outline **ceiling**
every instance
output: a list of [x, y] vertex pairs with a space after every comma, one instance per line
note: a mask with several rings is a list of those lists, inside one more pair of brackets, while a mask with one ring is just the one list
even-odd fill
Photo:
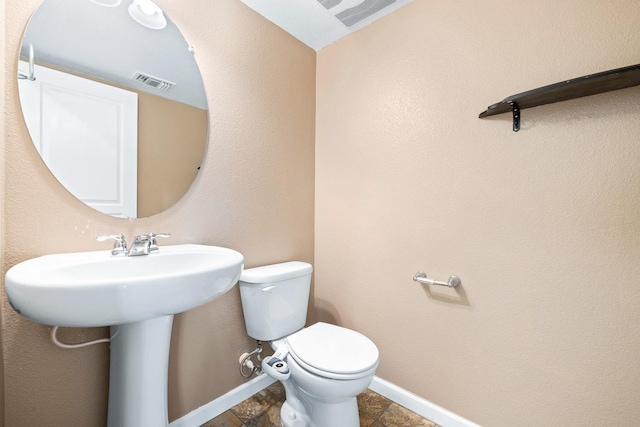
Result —
[[[132, 1], [124, 0], [116, 7], [105, 7], [88, 0], [45, 0], [32, 16], [26, 29], [20, 54], [22, 59], [28, 59], [29, 44], [33, 44], [36, 63], [75, 71], [81, 74], [97, 77], [123, 86], [154, 94], [203, 109], [207, 108], [206, 96], [199, 69], [186, 41], [176, 26], [168, 19], [165, 29], [157, 30], [144, 27], [130, 17], [127, 10]], [[131, 79], [137, 71], [176, 84], [164, 92]]]
[[[29, 45], [33, 45], [36, 63], [74, 71], [80, 74], [92, 76], [126, 87], [150, 93], [203, 109], [207, 108], [206, 96], [199, 70], [187, 43], [176, 26], [169, 20], [165, 29], [155, 30], [141, 26], [130, 17], [127, 10], [132, 1], [124, 0], [115, 7], [106, 7], [98, 4], [93, 0], [44, 0], [32, 17], [26, 29], [20, 54], [22, 59], [28, 59]], [[394, 11], [412, 0], [240, 0], [244, 3], [316, 51]], [[138, 72], [142, 73], [176, 84], [167, 91], [161, 91], [131, 78]]]
[[313, 49], [317, 51], [358, 30], [410, 2], [412, 0], [240, 0], [245, 4], [295, 37]]

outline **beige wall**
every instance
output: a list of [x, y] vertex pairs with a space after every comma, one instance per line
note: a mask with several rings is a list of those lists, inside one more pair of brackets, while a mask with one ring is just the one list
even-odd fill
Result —
[[[97, 243], [94, 236], [121, 232], [129, 236], [155, 230], [173, 233], [167, 244], [200, 243], [227, 246], [244, 253], [247, 267], [293, 259], [313, 262], [313, 224], [315, 81], [315, 53], [234, 0], [192, 0], [187, 8], [180, 0], [158, 1], [194, 47], [207, 92], [211, 114], [208, 155], [191, 191], [172, 208], [161, 214], [134, 222], [103, 216], [74, 199], [49, 174], [31, 143], [19, 109], [15, 71], [21, 34], [38, 0], [6, 0], [6, 55], [4, 63], [6, 129], [3, 133], [5, 228], [4, 269], [26, 259], [47, 253], [108, 249], [109, 243]], [[5, 423], [12, 426], [105, 426], [108, 383], [108, 346], [95, 346], [73, 351], [56, 348], [49, 339], [50, 328], [28, 322], [16, 314], [4, 300]], [[245, 381], [238, 373], [237, 358], [256, 344], [246, 336], [237, 287], [221, 298], [175, 319], [170, 360], [169, 415], [171, 421], [210, 401]], [[105, 329], [70, 329], [62, 331], [62, 339], [77, 341], [105, 335]]]
[[[640, 146], [640, 87], [523, 111], [523, 130], [513, 134], [509, 114], [482, 121], [476, 117], [488, 105], [519, 92], [574, 77], [640, 62], [640, 9], [636, 0], [586, 0], [521, 2], [433, 1], [417, 0], [375, 24], [319, 52], [317, 60], [316, 217], [315, 293], [318, 319], [331, 319], [365, 333], [377, 343], [381, 353], [379, 376], [485, 426], [523, 426], [640, 425], [640, 303]], [[453, 274], [462, 277], [462, 289], [428, 289], [411, 280], [420, 268], [439, 281]]]
[[150, 94], [138, 92], [138, 107], [139, 111], [138, 124], [138, 217], [146, 217], [163, 211], [177, 202], [186, 193], [197, 174], [206, 149], [208, 111]]
[[[290, 259], [313, 261], [314, 96], [317, 92], [315, 267], [317, 317], [360, 330], [372, 338], [381, 350], [380, 376], [486, 426], [638, 425], [640, 399], [639, 336], [640, 219], [638, 132], [640, 128], [639, 88], [523, 111], [523, 131], [514, 135], [508, 115], [480, 121], [476, 114], [507, 95], [591, 72], [637, 63], [640, 49], [639, 12], [634, 0], [543, 2], [429, 2], [419, 0], [319, 53], [316, 82], [315, 54], [235, 1], [192, 1], [187, 9], [179, 0], [158, 0], [195, 48], [211, 106], [210, 145], [204, 167], [188, 195], [166, 213], [131, 223], [100, 215], [68, 195], [41, 164], [20, 115], [14, 72], [21, 33], [38, 0], [5, 1], [7, 9], [5, 80], [6, 123], [3, 138], [4, 269], [20, 261], [47, 253], [108, 248], [94, 241], [95, 235], [123, 232], [129, 236], [153, 230], [172, 232], [171, 243], [195, 242], [228, 246], [245, 253], [247, 267]], [[48, 328], [21, 319], [4, 303], [5, 425], [105, 425], [108, 357], [106, 345], [68, 352], [51, 345]], [[175, 419], [240, 384], [236, 357], [254, 344], [245, 335], [237, 289], [222, 298], [175, 319], [170, 368], [170, 419]], [[410, 279], [421, 268], [440, 281], [455, 273], [463, 279], [462, 290], [425, 289]], [[80, 340], [105, 335], [104, 329], [63, 331], [63, 339]]]
[[[4, 302], [0, 304], [0, 427], [4, 427], [4, 387], [4, 316]], [[4, 79], [0, 79], [0, 118], [0, 147], [4, 147], [5, 143], [5, 84]], [[3, 0], [0, 4], [0, 64], [4, 64], [5, 54], [5, 4]], [[4, 174], [4, 150], [0, 148], [0, 194], [4, 194], [4, 181], [2, 178]], [[0, 236], [4, 236], [5, 232], [4, 227], [4, 200], [0, 196]], [[0, 238], [0, 265], [4, 265], [4, 238]], [[4, 301], [4, 287], [0, 285], [0, 300]]]

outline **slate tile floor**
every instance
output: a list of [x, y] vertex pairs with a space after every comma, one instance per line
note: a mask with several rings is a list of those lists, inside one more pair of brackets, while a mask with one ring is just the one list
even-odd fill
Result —
[[[280, 383], [276, 382], [212, 420], [205, 423], [200, 427], [281, 427], [280, 420], [280, 409], [285, 399], [284, 389]], [[358, 404], [360, 415], [360, 427], [438, 427], [432, 422], [416, 414], [373, 391], [367, 390], [358, 397]]]

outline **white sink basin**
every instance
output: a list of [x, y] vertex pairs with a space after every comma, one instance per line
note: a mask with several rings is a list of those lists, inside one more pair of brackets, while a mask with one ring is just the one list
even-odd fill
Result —
[[13, 309], [29, 320], [47, 325], [81, 327], [111, 326], [108, 427], [164, 427], [168, 425], [167, 399], [168, 367], [173, 315], [188, 310], [213, 299], [230, 290], [238, 280], [243, 268], [244, 256], [233, 250], [214, 246], [194, 245], [160, 246], [159, 252], [144, 256], [114, 257], [107, 251], [47, 255], [20, 263], [9, 270], [5, 276], [6, 292]]
[[112, 257], [110, 251], [102, 251], [48, 255], [22, 262], [9, 270], [6, 275], [6, 292], [13, 309], [31, 321], [49, 325], [83, 327], [107, 326], [125, 324], [184, 312], [213, 299], [231, 289], [238, 280], [243, 268], [244, 256], [233, 250], [214, 246], [194, 245], [161, 245], [159, 252], [145, 256], [127, 257]]

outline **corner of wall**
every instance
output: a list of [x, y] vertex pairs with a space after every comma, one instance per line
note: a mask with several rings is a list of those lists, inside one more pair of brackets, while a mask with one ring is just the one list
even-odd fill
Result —
[[[4, 281], [0, 279], [0, 427], [4, 427], [4, 311]], [[0, 194], [4, 196], [4, 153], [5, 131], [4, 95], [5, 89], [4, 79], [0, 79], [0, 109]], [[0, 5], [0, 64], [4, 67], [5, 59], [5, 5], [4, 1]], [[4, 200], [0, 196], [0, 266], [4, 264]]]

